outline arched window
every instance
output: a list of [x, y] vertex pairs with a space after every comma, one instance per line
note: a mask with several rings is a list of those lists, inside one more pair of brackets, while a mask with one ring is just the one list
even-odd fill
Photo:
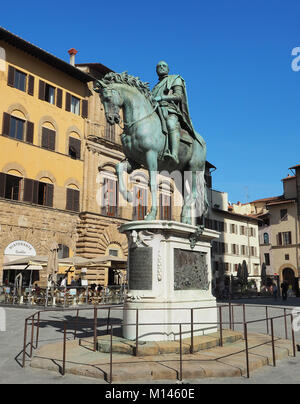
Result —
[[268, 233], [264, 233], [263, 237], [264, 239], [264, 244], [269, 244], [269, 234]]
[[70, 252], [69, 247], [63, 244], [58, 244], [59, 249], [58, 252], [58, 258], [60, 259], [64, 258], [68, 258], [70, 256]]

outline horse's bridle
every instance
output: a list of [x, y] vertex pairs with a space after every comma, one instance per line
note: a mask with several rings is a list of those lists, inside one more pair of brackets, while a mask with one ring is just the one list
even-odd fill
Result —
[[136, 124], [137, 123], [153, 115], [156, 110], [158, 106], [158, 103], [157, 103], [154, 108], [152, 112], [149, 114], [135, 121], [131, 122], [127, 122], [123, 121], [124, 125], [123, 129], [119, 124], [118, 124], [121, 129], [124, 130], [125, 128], [129, 128]]

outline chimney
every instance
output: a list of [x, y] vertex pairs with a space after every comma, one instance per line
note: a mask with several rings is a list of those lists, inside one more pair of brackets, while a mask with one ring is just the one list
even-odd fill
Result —
[[75, 56], [78, 52], [76, 49], [72, 48], [71, 48], [68, 52], [70, 56], [70, 64], [73, 66], [75, 66]]

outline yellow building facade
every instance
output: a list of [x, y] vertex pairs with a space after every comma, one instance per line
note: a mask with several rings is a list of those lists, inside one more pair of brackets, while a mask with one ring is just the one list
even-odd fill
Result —
[[[87, 83], [93, 79], [78, 69], [1, 28], [0, 29], [0, 126], [1, 130], [0, 143], [0, 267], [27, 252], [19, 246], [28, 246], [37, 255], [48, 255], [51, 244], [55, 241], [60, 245], [61, 255], [74, 255], [76, 248], [77, 230], [83, 195], [84, 161], [83, 163], [85, 121], [88, 115], [87, 102], [89, 93]], [[1, 279], [5, 282], [11, 275], [8, 270], [6, 274], [0, 274]], [[41, 284], [45, 284], [45, 273], [42, 271], [39, 277]]]

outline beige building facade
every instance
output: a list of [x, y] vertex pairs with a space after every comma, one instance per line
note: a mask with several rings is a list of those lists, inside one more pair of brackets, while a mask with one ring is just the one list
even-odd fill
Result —
[[283, 187], [283, 194], [277, 197], [265, 198], [251, 202], [252, 212], [263, 221], [260, 230], [261, 260], [261, 265], [265, 264], [267, 269], [267, 275], [271, 277], [279, 277], [279, 282], [287, 281], [293, 290], [295, 294], [299, 295], [299, 280], [300, 274], [299, 269], [299, 216], [300, 212], [299, 207], [299, 192], [300, 174], [299, 165], [290, 168], [294, 174], [282, 179]]
[[212, 269], [214, 277], [214, 286], [217, 292], [224, 289], [224, 277], [237, 277], [238, 267], [245, 261], [247, 265], [248, 273], [248, 281], [254, 281], [258, 291], [260, 288], [260, 266], [259, 249], [258, 226], [258, 220], [250, 215], [250, 206], [241, 207], [240, 205], [235, 205], [229, 206], [227, 193], [209, 189], [210, 212], [206, 220], [206, 227], [216, 230], [220, 232], [220, 240], [212, 242]]

